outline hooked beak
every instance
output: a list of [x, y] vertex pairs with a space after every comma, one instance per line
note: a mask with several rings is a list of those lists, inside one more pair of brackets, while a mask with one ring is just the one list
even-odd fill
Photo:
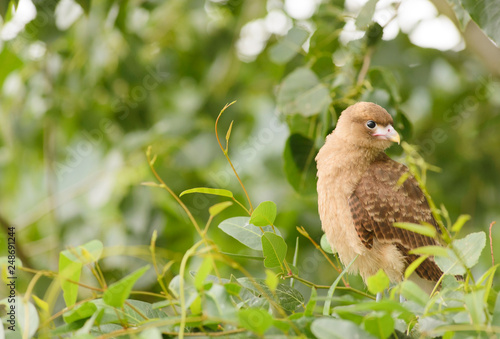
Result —
[[399, 135], [392, 125], [388, 124], [390, 125], [384, 126], [377, 126], [372, 135], [378, 139], [387, 140], [400, 144], [400, 137]]

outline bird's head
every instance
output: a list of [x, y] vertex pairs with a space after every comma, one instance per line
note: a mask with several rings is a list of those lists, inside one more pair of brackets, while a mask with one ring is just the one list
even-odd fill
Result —
[[367, 102], [360, 102], [351, 106], [344, 110], [339, 118], [335, 131], [336, 136], [349, 143], [361, 147], [370, 149], [383, 151], [387, 148], [394, 142], [400, 143], [400, 136], [394, 128], [392, 116], [382, 107], [373, 103]]

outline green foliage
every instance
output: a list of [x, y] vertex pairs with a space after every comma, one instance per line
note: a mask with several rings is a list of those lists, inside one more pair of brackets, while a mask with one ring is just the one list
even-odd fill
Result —
[[314, 193], [316, 189], [315, 178], [316, 174], [314, 158], [316, 151], [313, 140], [299, 134], [292, 134], [288, 139], [285, 146], [284, 155], [285, 174], [288, 181], [297, 192], [303, 195], [306, 195]]
[[287, 246], [285, 242], [282, 237], [271, 232], [265, 232], [262, 237], [262, 244], [263, 252], [265, 259], [264, 263], [265, 267], [269, 268], [273, 268], [280, 267], [283, 272], [285, 272], [284, 261], [286, 256], [287, 250]]
[[257, 227], [249, 223], [251, 218], [247, 217], [235, 217], [233, 218], [227, 219], [220, 223], [218, 227], [227, 234], [239, 241], [246, 246], [252, 249], [262, 251], [262, 237], [265, 231], [268, 231], [270, 232], [274, 230], [271, 226]]
[[271, 201], [265, 201], [258, 205], [252, 213], [249, 223], [260, 227], [264, 226], [273, 225], [276, 217], [277, 208], [275, 203]]
[[376, 294], [382, 292], [389, 287], [390, 281], [389, 279], [383, 270], [379, 270], [376, 274], [372, 276], [367, 279], [367, 285], [368, 289], [371, 293]]
[[277, 103], [281, 111], [286, 115], [300, 114], [307, 117], [308, 116], [315, 115], [325, 110], [331, 102], [329, 90], [323, 83], [322, 85], [314, 72], [308, 68], [298, 68], [284, 79], [279, 89], [277, 96]]
[[[500, 158], [499, 151], [498, 49], [488, 37], [498, 44], [499, 1], [435, 1], [441, 15], [449, 16], [464, 38], [464, 48], [443, 52], [414, 45], [412, 32], [402, 31], [393, 40], [385, 35], [394, 16], [385, 23], [374, 19], [380, 1], [369, 0], [355, 13], [348, 13], [343, 1], [322, 2], [309, 19], [297, 19], [276, 1], [184, 1], [115, 2], [79, 0], [67, 2], [33, 1], [37, 16], [12, 38], [3, 38], [0, 47], [1, 131], [0, 145], [1, 207], [0, 265], [3, 288], [16, 276], [15, 298], [0, 300], [0, 315], [8, 338], [106, 338], [219, 337], [372, 338], [409, 337], [480, 338], [500, 335], [500, 304], [497, 266], [492, 263], [498, 235], [490, 230], [490, 252], [484, 226], [498, 215]], [[403, 282], [391, 285], [382, 270], [364, 283], [347, 273], [354, 260], [343, 268], [321, 231], [317, 214], [315, 155], [343, 109], [361, 99], [381, 103], [394, 116], [394, 126], [407, 142], [388, 150], [393, 157], [401, 155], [426, 194], [442, 233], [429, 225], [399, 223], [395, 226], [437, 238], [444, 246], [426, 246], [410, 252], [422, 256], [407, 268]], [[429, 296], [410, 279], [419, 264], [431, 256], [446, 273]], [[18, 0], [0, 2], [1, 30], [13, 21]], [[364, 37], [347, 42], [341, 39], [347, 24], [353, 24]], [[6, 252], [9, 229], [15, 227], [16, 259]], [[9, 308], [16, 305], [15, 332], [9, 331]], [[269, 28], [276, 13], [288, 29]], [[405, 3], [390, 4], [385, 13], [391, 16]], [[373, 302], [375, 293], [389, 289], [381, 302]], [[245, 55], [244, 47], [252, 46], [261, 51]], [[438, 176], [430, 162], [444, 169]], [[251, 197], [262, 202], [254, 208]], [[60, 3], [73, 6], [61, 11]]]
[[460, 2], [469, 14], [472, 19], [487, 33], [489, 37], [495, 41], [497, 45], [500, 44], [500, 24], [497, 19], [498, 19], [498, 4], [493, 0], [460, 0]]
[[440, 256], [436, 257], [436, 263], [439, 265], [443, 272], [447, 272], [449, 274], [460, 275], [465, 274], [467, 269], [476, 265], [480, 256], [480, 255], [486, 244], [486, 236], [484, 232], [468, 234], [465, 238], [453, 241], [450, 248], [448, 250], [448, 255], [445, 257]]
[[103, 301], [108, 305], [119, 308], [122, 307], [125, 301], [129, 296], [133, 286], [138, 279], [151, 267], [146, 266], [139, 269], [128, 275], [119, 281], [112, 284], [107, 288], [103, 295]]

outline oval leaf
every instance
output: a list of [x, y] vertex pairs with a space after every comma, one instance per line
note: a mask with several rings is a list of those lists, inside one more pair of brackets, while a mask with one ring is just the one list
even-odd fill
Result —
[[332, 254], [336, 253], [335, 249], [333, 249], [331, 245], [328, 241], [326, 235], [327, 234], [323, 234], [321, 238], [320, 245], [324, 252], [331, 254]]
[[273, 225], [276, 217], [277, 211], [276, 204], [271, 201], [265, 201], [260, 204], [253, 212], [250, 219], [249, 223], [250, 223], [256, 226], [264, 226]]
[[331, 98], [328, 88], [323, 84], [319, 80], [315, 73], [311, 70], [307, 68], [298, 68], [286, 77], [279, 88], [277, 96], [277, 103], [283, 113], [288, 115], [295, 114], [300, 114], [305, 116], [309, 116], [317, 114], [325, 110], [331, 104]]
[[466, 222], [471, 219], [471, 216], [469, 215], [460, 215], [456, 222], [453, 225], [451, 229], [452, 232], [459, 232]]
[[[218, 227], [227, 234], [234, 238], [246, 246], [252, 249], [262, 251], [262, 245], [261, 238], [265, 231], [273, 231], [272, 227], [268, 226], [263, 227], [259, 227], [249, 224], [250, 217], [235, 217], [224, 220], [220, 223]], [[280, 235], [279, 230], [275, 228], [276, 233]]]
[[275, 63], [279, 64], [283, 64], [291, 60], [297, 53], [301, 51], [302, 46], [309, 36], [309, 32], [303, 28], [295, 26], [289, 30], [286, 36], [283, 40], [276, 44], [271, 47], [269, 51], [270, 59]]
[[440, 246], [422, 246], [424, 247], [419, 247], [409, 251], [409, 254], [416, 254], [434, 256], [448, 257], [448, 253], [447, 248]]
[[337, 338], [341, 339], [350, 338], [362, 338], [371, 339], [375, 337], [365, 331], [352, 322], [345, 320], [341, 319], [327, 318], [325, 317], [314, 320], [311, 325], [311, 330], [314, 335], [319, 339], [333, 339]]
[[272, 325], [273, 321], [273, 317], [267, 312], [263, 309], [257, 308], [249, 308], [247, 309], [242, 309], [238, 312], [238, 316], [241, 326], [251, 331], [261, 335]]
[[464, 274], [466, 271], [464, 265], [468, 268], [473, 267], [478, 261], [481, 253], [486, 244], [486, 234], [483, 232], [470, 233], [466, 238], [452, 241], [452, 245], [460, 255], [459, 259], [453, 250], [448, 249], [448, 257], [436, 257], [435, 260], [438, 265], [445, 274], [460, 275]]
[[371, 276], [367, 279], [367, 285], [368, 289], [371, 293], [376, 294], [383, 291], [389, 287], [390, 281], [388, 277], [385, 272], [381, 269], [379, 269], [379, 270], [375, 275]]
[[421, 234], [430, 237], [434, 238], [436, 235], [436, 229], [431, 225], [423, 225], [405, 222], [397, 222], [393, 224], [393, 226], [411, 231], [415, 233]]
[[280, 267], [284, 270], [283, 262], [285, 258], [287, 251], [287, 246], [285, 242], [282, 237], [271, 232], [265, 232], [261, 239], [262, 239], [262, 245], [264, 257], [265, 257], [264, 264], [266, 268], [271, 268]]
[[209, 214], [213, 217], [217, 215], [230, 206], [234, 204], [233, 203], [232, 201], [226, 201], [214, 205], [209, 208]]
[[150, 266], [148, 265], [137, 270], [118, 281], [110, 285], [103, 295], [103, 300], [107, 305], [115, 307], [123, 307], [125, 301], [129, 296], [133, 286], [138, 279], [148, 270]]
[[231, 191], [224, 189], [211, 188], [201, 187], [197, 187], [199, 188], [194, 188], [186, 190], [180, 193], [179, 197], [181, 197], [186, 194], [197, 193], [207, 194], [220, 196], [229, 197], [233, 197], [233, 193]]
[[460, 0], [461, 4], [467, 11], [471, 17], [486, 34], [495, 42], [497, 46], [500, 45], [500, 20], [498, 20], [498, 15], [500, 12], [500, 8], [498, 0]]

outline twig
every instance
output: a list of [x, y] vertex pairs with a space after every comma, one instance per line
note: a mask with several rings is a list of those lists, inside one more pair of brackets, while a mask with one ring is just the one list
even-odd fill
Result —
[[492, 261], [492, 266], [496, 265], [495, 264], [493, 248], [492, 233], [492, 228], [495, 223], [496, 225], [496, 221], [490, 222], [489, 231], [490, 249]]
[[[228, 132], [226, 139], [226, 148], [223, 147], [220, 141], [220, 139], [218, 133], [218, 122], [223, 112], [230, 106], [236, 102], [237, 101], [234, 101], [230, 103], [225, 105], [224, 107], [220, 112], [216, 120], [215, 125], [215, 130], [216, 138], [220, 147], [231, 167], [239, 183], [242, 188], [249, 203], [250, 209], [250, 215], [252, 211], [253, 213], [253, 207], [250, 198], [246, 189], [244, 185], [232, 163], [228, 155], [228, 151], [229, 135], [230, 131], [229, 129]], [[231, 123], [230, 129], [231, 129], [232, 125]]]
[[[318, 249], [330, 264], [339, 274], [343, 271], [335, 265], [328, 256], [323, 250], [320, 245], [319, 245], [313, 240], [305, 229], [304, 227], [296, 227], [299, 233], [305, 237], [314, 245], [316, 249]], [[349, 287], [350, 286], [348, 282], [342, 276], [342, 282], [343, 280], [345, 286]]]

